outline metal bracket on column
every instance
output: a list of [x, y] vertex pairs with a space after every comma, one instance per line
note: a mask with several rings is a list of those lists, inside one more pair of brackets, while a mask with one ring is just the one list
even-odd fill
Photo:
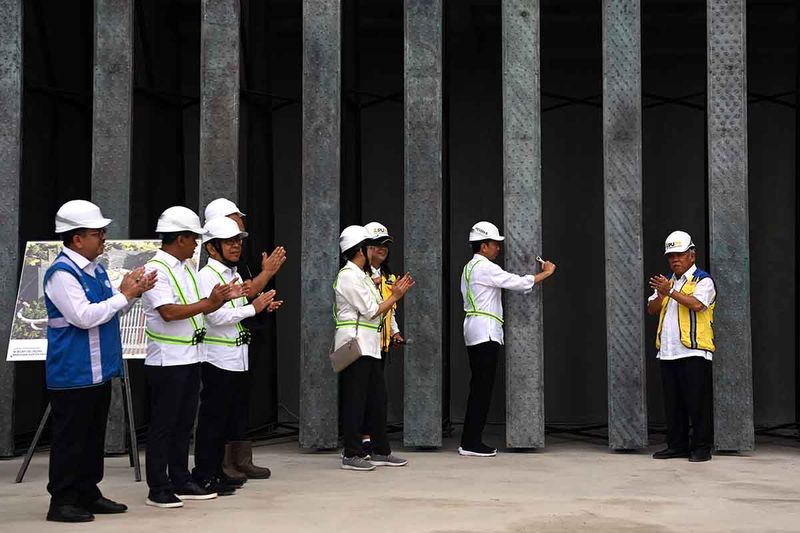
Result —
[[708, 103], [708, 176], [710, 252], [710, 272], [715, 281], [719, 301], [714, 318], [715, 340], [717, 351], [713, 362], [715, 443], [717, 449], [737, 451], [752, 450], [754, 445], [752, 355], [750, 308], [750, 272], [747, 145], [746, 20], [746, 0], [707, 0]]
[[[0, 204], [0, 220], [3, 230], [0, 235], [0, 316], [11, 317], [14, 313], [18, 283], [20, 167], [21, 163], [22, 77], [22, 0], [0, 0], [0, 80], [0, 158], [0, 188], [3, 194], [3, 200]], [[11, 320], [7, 318], [0, 322], [0, 458], [14, 455], [14, 409], [15, 371], [13, 363], [6, 362], [7, 343], [10, 336]]]
[[406, 269], [414, 275], [417, 282], [405, 300], [405, 333], [414, 343], [406, 346], [404, 369], [404, 445], [409, 446], [431, 447], [442, 446], [442, 404], [443, 294], [442, 241], [443, 237], [442, 200], [442, 31], [443, 20], [442, 0], [404, 0], [405, 46], [405, 120], [404, 125], [405, 147], [404, 260]]
[[645, 352], [644, 347], [644, 299], [642, 193], [641, 10], [639, 0], [603, 0], [603, 98], [605, 206], [605, 251], [608, 393], [608, 444], [611, 449], [636, 449], [646, 447], [648, 443]]
[[301, 307], [300, 402], [300, 445], [305, 448], [334, 448], [338, 442], [338, 402], [337, 379], [331, 368], [327, 353], [334, 333], [331, 311], [333, 300], [332, 284], [338, 269], [338, 252], [340, 189], [340, 140], [341, 16], [340, 0], [303, 0], [303, 31], [302, 182]]
[[[504, 219], [506, 269], [512, 272], [531, 273], [536, 267], [536, 256], [542, 253], [541, 224], [541, 164], [539, 0], [502, 0], [503, 119]], [[545, 444], [544, 387], [543, 371], [542, 290], [536, 286], [531, 294], [509, 293], [505, 295], [506, 416], [506, 444], [513, 448], [542, 448]]]

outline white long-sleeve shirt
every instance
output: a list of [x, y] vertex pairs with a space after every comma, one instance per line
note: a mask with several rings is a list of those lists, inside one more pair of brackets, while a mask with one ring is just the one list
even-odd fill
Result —
[[[696, 356], [712, 361], [712, 352], [696, 349], [687, 348], [680, 340], [680, 329], [678, 321], [678, 302], [672, 298], [668, 298], [667, 306], [661, 333], [661, 347], [657, 355], [659, 360], [673, 360]], [[716, 298], [716, 291], [712, 278], [704, 278], [697, 283], [693, 296], [707, 308]], [[697, 269], [696, 265], [692, 265], [681, 277], [675, 280], [673, 287], [676, 291], [680, 291], [683, 286], [694, 274]], [[658, 292], [654, 291], [647, 301], [652, 301], [659, 297]]]
[[[471, 268], [470, 285], [473, 299], [478, 310], [490, 313], [502, 318], [503, 314], [502, 301], [502, 289], [517, 291], [527, 293], [531, 291], [535, 283], [534, 275], [527, 275], [521, 276], [504, 271], [501, 267], [480, 254], [475, 254], [466, 267], [465, 271]], [[486, 342], [494, 341], [504, 345], [504, 336], [503, 327], [501, 323], [488, 316], [466, 316], [464, 322], [464, 337], [466, 346], [472, 346]], [[461, 283], [461, 291], [463, 298], [465, 312], [472, 310], [472, 304], [467, 297], [467, 284], [465, 272], [462, 272]]]
[[[254, 306], [248, 302], [246, 298], [242, 297], [227, 302], [216, 311], [206, 314], [206, 339], [203, 360], [223, 370], [243, 372], [248, 370], [248, 348], [246, 344], [238, 346], [227, 346], [214, 344], [207, 338], [212, 337], [235, 339], [239, 334], [237, 326], [241, 321], [256, 314]], [[227, 283], [236, 278], [238, 284], [243, 282], [235, 267], [229, 267], [210, 257], [207, 264], [198, 274], [198, 282], [200, 286], [201, 297], [208, 297], [216, 284]]]
[[[335, 295], [336, 320], [340, 322], [345, 321], [360, 321], [360, 325], [355, 336], [363, 355], [381, 359], [380, 333], [376, 330], [362, 327], [365, 322], [375, 325], [382, 323], [382, 316], [375, 317], [381, 301], [381, 297], [371, 278], [361, 268], [349, 261], [339, 273], [334, 291]], [[354, 337], [355, 327], [348, 327], [335, 330], [334, 349], [337, 349]]]
[[[114, 296], [101, 302], [92, 303], [87, 299], [81, 282], [71, 275], [63, 271], [56, 271], [50, 277], [45, 287], [45, 293], [50, 300], [62, 314], [68, 323], [81, 329], [90, 329], [106, 323], [110, 320], [119, 312], [126, 310], [129, 305], [128, 299], [112, 286]], [[63, 253], [88, 275], [94, 278], [99, 259], [91, 261], [78, 253], [68, 248], [64, 248]]]

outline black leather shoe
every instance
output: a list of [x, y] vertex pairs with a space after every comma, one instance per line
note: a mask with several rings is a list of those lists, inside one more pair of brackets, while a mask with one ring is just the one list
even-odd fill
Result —
[[84, 506], [89, 512], [96, 514], [117, 514], [126, 512], [128, 508], [123, 504], [115, 502], [107, 498], [101, 496], [100, 498], [91, 503]]
[[85, 509], [76, 505], [66, 504], [67, 505], [50, 506], [49, 510], [46, 517], [47, 521], [64, 522], [88, 522], [94, 520], [94, 516], [92, 513]]
[[655, 459], [688, 458], [690, 456], [690, 452], [687, 450], [673, 449], [668, 447], [668, 448], [655, 452], [652, 457]]
[[689, 457], [689, 462], [703, 462], [711, 460], [712, 458], [711, 450], [706, 448], [698, 449], [692, 451]]
[[238, 489], [242, 487], [246, 482], [248, 478], [239, 479], [233, 478], [228, 476], [223, 473], [219, 478], [219, 481], [224, 485], [230, 486]]

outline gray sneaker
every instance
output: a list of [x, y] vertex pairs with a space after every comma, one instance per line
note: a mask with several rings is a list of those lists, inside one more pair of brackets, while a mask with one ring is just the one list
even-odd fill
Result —
[[346, 470], [367, 471], [375, 470], [375, 466], [365, 459], [357, 456], [354, 456], [349, 458], [343, 456], [342, 461], [341, 468]]
[[370, 460], [370, 463], [375, 466], [379, 466], [400, 467], [407, 465], [408, 461], [392, 454], [388, 455], [383, 455], [373, 454]]

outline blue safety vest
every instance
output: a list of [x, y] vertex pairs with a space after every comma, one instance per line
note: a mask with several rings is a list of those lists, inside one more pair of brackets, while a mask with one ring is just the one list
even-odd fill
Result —
[[[47, 388], [52, 389], [63, 389], [84, 387], [102, 384], [114, 377], [122, 376], [122, 350], [119, 319], [117, 315], [104, 324], [88, 329], [82, 329], [68, 323], [64, 316], [45, 294], [45, 301], [48, 315], [46, 371]], [[90, 303], [99, 303], [112, 297], [113, 293], [108, 276], [104, 268], [98, 264], [95, 271], [95, 278], [89, 275], [81, 269], [65, 254], [61, 253], [45, 273], [43, 282], [45, 286], [53, 273], [60, 270], [74, 276], [81, 284]]]

